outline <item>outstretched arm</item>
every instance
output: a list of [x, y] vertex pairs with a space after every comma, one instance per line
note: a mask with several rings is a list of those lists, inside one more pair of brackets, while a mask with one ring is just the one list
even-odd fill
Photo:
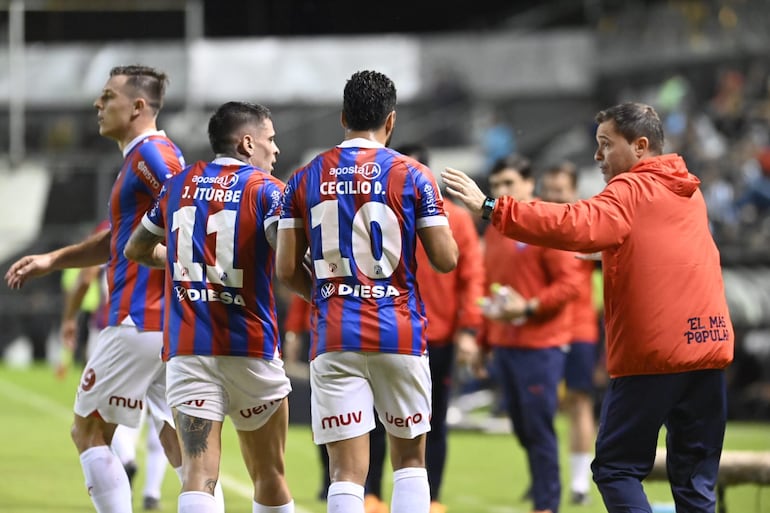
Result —
[[21, 258], [14, 263], [5, 274], [5, 281], [10, 289], [20, 289], [28, 279], [45, 275], [53, 271], [68, 268], [79, 268], [102, 264], [109, 259], [111, 229], [106, 229], [90, 236], [82, 242], [64, 247], [44, 254], [28, 255]]

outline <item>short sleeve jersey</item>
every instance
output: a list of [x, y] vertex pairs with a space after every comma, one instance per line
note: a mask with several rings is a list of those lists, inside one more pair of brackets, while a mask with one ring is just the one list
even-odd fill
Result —
[[274, 252], [266, 237], [267, 228], [278, 221], [284, 184], [269, 174], [235, 159], [219, 158], [211, 162], [198, 162], [167, 182], [158, 202], [142, 221], [147, 230], [166, 238], [167, 256], [166, 304], [163, 358], [167, 359], [179, 355], [241, 356], [272, 359], [278, 356], [279, 342], [275, 301], [271, 281], [274, 268]]
[[125, 147], [123, 164], [111, 192], [109, 203], [109, 219], [111, 231], [110, 254], [106, 271], [109, 294], [107, 324], [113, 326], [124, 324], [132, 325], [143, 331], [162, 331], [162, 300], [164, 275], [162, 270], [154, 270], [127, 259], [124, 255], [124, 249], [130, 236], [145, 214], [152, 206], [166, 180], [183, 169], [184, 161], [181, 151], [161, 130], [140, 135]]
[[422, 228], [448, 224], [440, 191], [430, 170], [413, 159], [366, 139], [350, 139], [318, 156], [290, 177], [285, 193], [279, 229], [303, 228], [309, 245], [314, 277], [312, 296], [311, 341], [310, 358], [329, 351], [361, 351], [421, 355], [426, 349], [426, 317], [416, 281], [416, 259], [417, 231]]

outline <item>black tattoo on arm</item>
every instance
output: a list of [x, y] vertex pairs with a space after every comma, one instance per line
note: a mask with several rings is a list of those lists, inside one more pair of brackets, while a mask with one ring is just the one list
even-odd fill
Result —
[[[213, 421], [190, 416], [177, 411], [177, 426], [178, 434], [182, 443], [182, 448], [189, 457], [200, 457], [208, 448], [207, 440], [212, 428]], [[212, 493], [215, 482], [214, 480], [212, 486]]]

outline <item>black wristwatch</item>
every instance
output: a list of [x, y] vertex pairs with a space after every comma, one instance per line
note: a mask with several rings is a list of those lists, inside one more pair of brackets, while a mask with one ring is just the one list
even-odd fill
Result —
[[481, 218], [488, 221], [494, 209], [496, 203], [495, 199], [490, 197], [486, 197], [482, 205], [482, 211]]

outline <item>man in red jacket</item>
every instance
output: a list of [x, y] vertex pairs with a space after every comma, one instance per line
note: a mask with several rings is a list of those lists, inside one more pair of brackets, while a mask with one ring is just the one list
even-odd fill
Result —
[[[568, 305], [578, 297], [581, 277], [578, 271], [580, 263], [573, 253], [530, 244], [506, 237], [491, 226], [484, 233], [486, 281], [488, 287], [497, 284], [509, 291], [501, 312], [488, 314], [480, 340], [484, 346], [491, 346], [503, 394], [516, 437], [526, 452], [531, 480], [531, 494], [535, 512], [558, 512], [561, 490], [557, 439], [554, 424], [558, 403], [558, 386], [563, 376], [567, 348], [572, 339]], [[534, 180], [529, 159], [513, 155], [496, 161], [489, 174], [490, 191], [494, 197], [511, 196], [522, 202], [534, 201]]]
[[532, 243], [581, 252], [601, 251], [604, 275], [607, 366], [611, 379], [603, 403], [592, 471], [609, 513], [652, 511], [641, 484], [653, 467], [658, 433], [663, 424], [667, 429], [667, 470], [673, 496], [679, 511], [715, 512], [715, 490], [726, 422], [726, 390], [724, 369], [733, 359], [733, 331], [726, 302], [718, 251], [709, 232], [706, 208], [697, 177], [689, 173], [681, 156], [662, 153], [664, 139], [661, 121], [652, 107], [637, 103], [623, 103], [597, 113], [597, 149], [595, 157], [608, 184], [600, 194], [575, 204], [525, 203], [509, 198], [488, 199], [465, 173], [448, 168], [442, 175], [449, 191], [474, 212], [492, 220], [492, 225], [507, 236]]

